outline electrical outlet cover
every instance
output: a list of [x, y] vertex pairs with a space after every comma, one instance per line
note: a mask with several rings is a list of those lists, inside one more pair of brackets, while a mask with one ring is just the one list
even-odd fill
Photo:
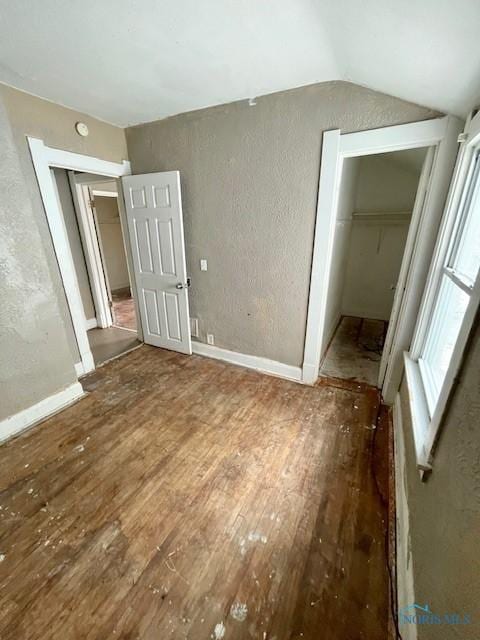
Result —
[[191, 316], [190, 321], [190, 333], [192, 337], [196, 337], [197, 338], [199, 337], [199, 333], [198, 318], [192, 318]]

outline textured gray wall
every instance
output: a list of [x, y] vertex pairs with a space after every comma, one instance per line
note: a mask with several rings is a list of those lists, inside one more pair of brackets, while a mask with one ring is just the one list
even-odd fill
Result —
[[[199, 318], [201, 340], [206, 341], [206, 332], [214, 334], [216, 345], [236, 351], [265, 357], [292, 365], [301, 365], [303, 354], [322, 134], [326, 130], [336, 128], [351, 132], [429, 118], [437, 114], [423, 108], [343, 81], [314, 85], [258, 98], [255, 107], [244, 101], [198, 111], [127, 129], [127, 141], [133, 174], [180, 169], [181, 175], [188, 269], [193, 281], [191, 292], [191, 315]], [[209, 272], [199, 272], [199, 258], [208, 258]]]
[[2, 303], [0, 307], [0, 395], [0, 420], [32, 404], [31, 399], [40, 400], [52, 391], [56, 391], [75, 381], [71, 357], [51, 277], [36, 224], [35, 215], [24, 181], [8, 121], [2, 105], [0, 104], [0, 190], [2, 196], [0, 200], [0, 286]]
[[458, 626], [419, 625], [419, 640], [478, 640], [480, 636], [480, 566], [479, 536], [480, 532], [480, 318], [478, 318], [467, 351], [467, 356], [449, 407], [434, 456], [433, 471], [427, 481], [422, 483], [416, 468], [407, 388], [404, 380], [401, 388], [402, 410], [406, 451], [407, 484], [411, 542], [416, 602], [429, 603], [432, 611], [438, 614], [453, 612], [472, 615], [473, 624]]
[[[120, 162], [127, 157], [124, 131], [73, 111], [4, 86], [0, 85], [0, 191], [2, 195], [0, 202], [0, 329], [0, 420], [30, 406], [67, 386], [76, 380], [71, 352], [67, 340], [67, 334], [71, 321], [47, 223], [25, 136], [30, 135], [41, 138], [50, 146]], [[75, 133], [74, 126], [79, 119], [85, 121], [90, 129], [90, 137], [82, 138]]]

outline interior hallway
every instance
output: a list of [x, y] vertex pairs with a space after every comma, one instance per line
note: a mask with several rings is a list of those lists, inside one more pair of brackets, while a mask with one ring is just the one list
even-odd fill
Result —
[[112, 309], [115, 326], [136, 331], [137, 327], [135, 309], [135, 304], [131, 294], [130, 288], [112, 291]]
[[140, 639], [311, 640], [383, 640], [387, 637], [388, 589], [386, 562], [386, 427], [373, 429], [378, 411], [378, 393], [356, 384], [305, 386], [209, 359], [144, 346], [94, 372], [82, 380], [88, 396], [0, 448], [0, 550], [5, 558], [0, 565], [1, 640], [136, 638]]
[[365, 383], [377, 387], [381, 357], [388, 325], [386, 321], [344, 316], [337, 327], [320, 368], [320, 376], [324, 376]]
[[97, 328], [89, 330], [87, 333], [91, 351], [96, 366], [102, 364], [127, 352], [141, 344], [137, 337], [137, 333], [120, 327], [113, 326], [106, 328]]

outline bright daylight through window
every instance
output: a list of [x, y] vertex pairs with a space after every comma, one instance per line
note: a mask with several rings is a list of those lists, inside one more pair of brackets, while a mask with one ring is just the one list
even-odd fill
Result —
[[411, 351], [406, 358], [406, 371], [409, 390], [417, 461], [420, 468], [429, 470], [431, 462], [431, 453], [435, 443], [440, 424], [476, 312], [480, 295], [479, 271], [480, 265], [480, 123], [478, 114], [470, 123], [467, 140], [461, 153], [456, 172], [455, 186], [447, 206], [442, 230], [436, 252], [436, 262], [431, 272]]
[[419, 362], [424, 384], [430, 415], [433, 414], [441, 389], [470, 299], [480, 263], [480, 156], [478, 151], [472, 163], [472, 177], [463, 204], [463, 210], [459, 216], [439, 283], [437, 297], [431, 318], [430, 325]]

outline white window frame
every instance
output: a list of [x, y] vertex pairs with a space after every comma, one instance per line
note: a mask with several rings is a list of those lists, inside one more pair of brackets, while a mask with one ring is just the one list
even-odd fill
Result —
[[[467, 342], [480, 302], [480, 270], [472, 287], [467, 286], [464, 281], [456, 277], [448, 266], [450, 258], [459, 238], [463, 221], [464, 207], [473, 175], [473, 159], [480, 151], [480, 112], [467, 122], [465, 133], [461, 138], [461, 145], [431, 266], [410, 351], [405, 353], [405, 368], [410, 404], [417, 465], [420, 470], [425, 471], [431, 470], [433, 453], [452, 388], [458, 375]], [[466, 310], [444, 380], [434, 407], [428, 390], [429, 384], [428, 373], [420, 362], [424, 347], [431, 327], [432, 317], [441, 282], [444, 276], [449, 277], [453, 282], [469, 295], [470, 299]]]

